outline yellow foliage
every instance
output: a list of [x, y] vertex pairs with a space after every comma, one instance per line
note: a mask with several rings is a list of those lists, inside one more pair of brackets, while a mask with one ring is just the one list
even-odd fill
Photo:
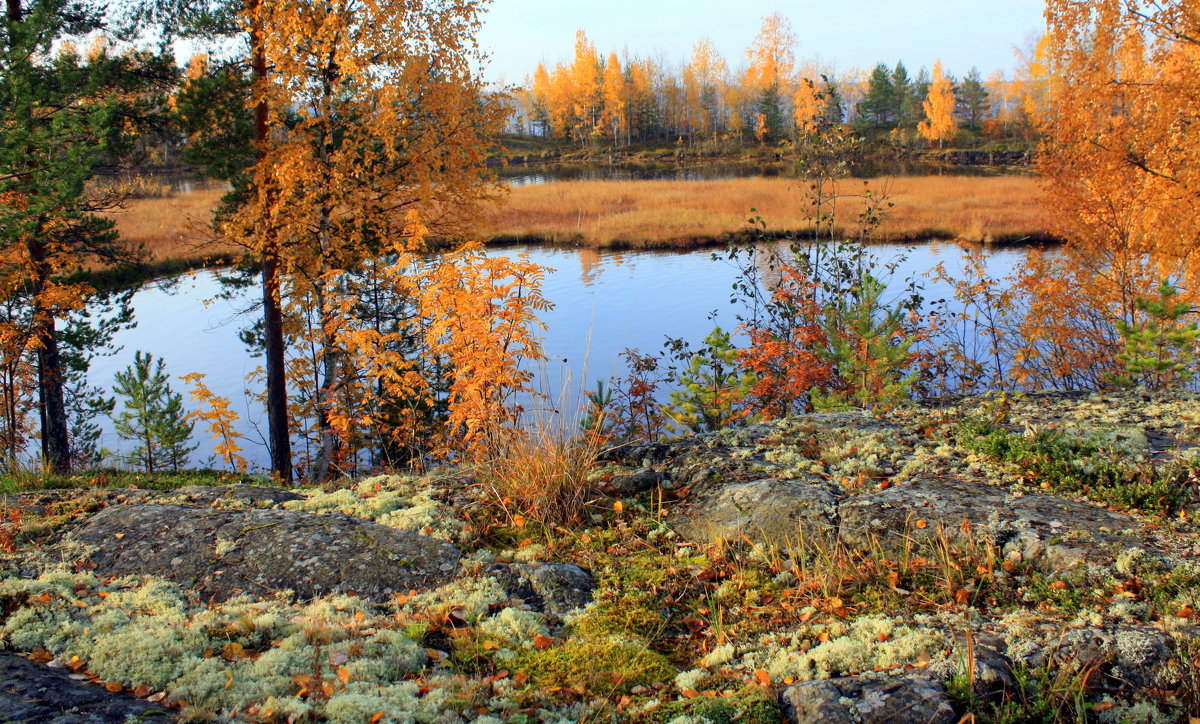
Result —
[[214, 394], [203, 382], [205, 374], [196, 372], [181, 377], [182, 381], [191, 385], [190, 398], [200, 406], [187, 414], [186, 419], [204, 423], [206, 430], [216, 442], [214, 446], [214, 453], [223, 459], [231, 469], [244, 474], [248, 466], [247, 460], [239, 454], [243, 450], [235, 441], [240, 437], [235, 431], [239, 416], [230, 406], [230, 399]]

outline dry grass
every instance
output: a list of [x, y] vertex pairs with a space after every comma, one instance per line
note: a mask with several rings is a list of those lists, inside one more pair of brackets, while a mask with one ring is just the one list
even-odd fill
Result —
[[[518, 187], [487, 221], [484, 237], [604, 246], [618, 245], [671, 247], [718, 241], [746, 228], [753, 207], [774, 232], [801, 232], [811, 228], [811, 207], [804, 197], [805, 181], [787, 178], [746, 178], [714, 181], [647, 180], [643, 181], [570, 181]], [[978, 177], [948, 176], [923, 176], [873, 180], [868, 183], [876, 195], [886, 190], [895, 204], [881, 230], [882, 240], [962, 239], [972, 241], [1007, 241], [1024, 237], [1047, 238], [1051, 232], [1044, 216], [1035, 179], [1028, 176]], [[838, 217], [852, 227], [861, 207], [847, 199], [837, 210]], [[845, 180], [839, 185], [843, 193], [860, 193], [864, 182]]]
[[[645, 180], [641, 181], [566, 181], [518, 187], [482, 222], [481, 235], [486, 239], [578, 244], [590, 246], [687, 247], [723, 241], [746, 227], [753, 207], [775, 233], [800, 232], [811, 228], [811, 209], [804, 195], [804, 181], [785, 178], [746, 178], [714, 181]], [[1036, 180], [1028, 176], [978, 177], [924, 176], [873, 180], [869, 183], [875, 194], [886, 191], [895, 204], [881, 230], [882, 240], [964, 239], [970, 241], [1006, 241], [1023, 238], [1042, 239], [1050, 237], [1050, 228], [1041, 206]], [[223, 191], [206, 190], [172, 196], [133, 200], [126, 209], [112, 214], [124, 240], [143, 245], [153, 261], [210, 260], [234, 253], [237, 249], [216, 239], [208, 224]], [[852, 225], [860, 207], [847, 200], [837, 210], [839, 218]], [[845, 193], [861, 192], [863, 182], [848, 180], [840, 184]]]
[[211, 228], [212, 214], [225, 191], [218, 189], [210, 189], [160, 197], [132, 199], [125, 208], [106, 214], [116, 222], [121, 239], [133, 246], [142, 245], [151, 262], [187, 260], [208, 260], [236, 253], [236, 248], [217, 239]]

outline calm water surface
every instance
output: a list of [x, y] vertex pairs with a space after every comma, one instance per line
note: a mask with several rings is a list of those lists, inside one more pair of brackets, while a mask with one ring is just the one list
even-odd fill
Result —
[[[567, 401], [565, 413], [595, 381], [624, 373], [619, 354], [626, 348], [639, 348], [644, 352], [659, 352], [665, 337], [679, 337], [698, 344], [717, 323], [732, 331], [737, 325], [729, 294], [737, 272], [726, 260], [714, 260], [711, 249], [686, 252], [613, 252], [529, 247], [492, 251], [499, 256], [527, 253], [532, 260], [555, 270], [547, 275], [543, 293], [556, 307], [542, 316], [547, 362], [536, 369], [539, 388]], [[246, 378], [262, 361], [249, 355], [238, 337], [238, 330], [254, 321], [241, 313], [255, 293], [241, 299], [216, 300], [220, 285], [212, 271], [183, 276], [170, 289], [150, 284], [133, 297], [137, 327], [119, 333], [115, 341], [121, 348], [117, 354], [94, 361], [90, 376], [92, 383], [110, 390], [114, 373], [130, 364], [137, 349], [164, 358], [176, 391], [185, 388], [176, 378], [191, 372], [204, 372], [210, 389], [229, 398], [242, 418], [242, 432], [250, 441], [247, 458], [260, 467], [268, 463], [264, 417], [252, 396], [260, 387], [247, 385]], [[893, 279], [925, 274], [940, 261], [952, 272], [961, 268], [962, 253], [956, 245], [933, 243], [909, 249]], [[1025, 253], [1019, 249], [990, 251], [987, 264], [994, 273], [1004, 273]], [[202, 465], [212, 456], [212, 446], [199, 429], [194, 439], [201, 444], [193, 459]], [[930, 301], [948, 296], [948, 290], [926, 279], [925, 294]], [[109, 426], [103, 443], [112, 450], [126, 447]], [[902, 247], [876, 247], [877, 253], [887, 260], [906, 251]]]

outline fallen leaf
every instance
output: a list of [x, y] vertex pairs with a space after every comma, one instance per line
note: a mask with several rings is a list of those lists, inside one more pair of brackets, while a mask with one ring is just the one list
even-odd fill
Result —
[[699, 696], [699, 692], [694, 689], [684, 689], [682, 692], [682, 696], [689, 699], [695, 698]]
[[134, 695], [140, 698], [147, 698], [152, 692], [152, 688], [145, 684], [139, 684], [133, 691]]
[[915, 527], [918, 529], [927, 529], [928, 525], [927, 521], [923, 519], [916, 520]]
[[613, 505], [613, 509], [615, 513], [619, 514], [623, 512], [624, 506], [622, 501], [618, 500]]
[[344, 685], [349, 683], [351, 676], [350, 670], [344, 666], [340, 666], [337, 670], [337, 676], [339, 681]]
[[118, 682], [114, 682], [110, 681], [105, 683], [104, 686], [105, 689], [110, 692], [116, 693], [120, 692], [124, 690], [124, 686]]
[[754, 673], [755, 680], [763, 687], [769, 687], [771, 684], [771, 678], [768, 672], [762, 669], [757, 669]]
[[524, 528], [527, 523], [526, 519], [522, 514], [518, 514], [513, 517], [513, 526], [517, 528]]
[[554, 638], [539, 634], [534, 637], [533, 645], [536, 650], [543, 651], [552, 647], [554, 643]]
[[382, 710], [373, 714], [368, 721], [368, 724], [377, 724], [384, 718], [385, 714]]
[[970, 601], [970, 592], [963, 588], [960, 588], [955, 592], [954, 597], [957, 604], [964, 605]]
[[237, 642], [229, 642], [222, 649], [222, 657], [229, 661], [233, 661], [241, 659], [245, 657], [245, 651], [243, 645]]

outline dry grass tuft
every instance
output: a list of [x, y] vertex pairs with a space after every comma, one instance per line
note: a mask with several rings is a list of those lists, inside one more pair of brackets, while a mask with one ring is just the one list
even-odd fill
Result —
[[489, 452], [475, 466], [475, 476], [495, 507], [511, 524], [521, 527], [528, 521], [549, 527], [566, 525], [580, 521], [595, 491], [588, 481], [588, 475], [595, 466], [600, 452], [598, 442], [571, 433], [560, 426], [538, 423], [527, 429], [504, 429], [497, 432]]

